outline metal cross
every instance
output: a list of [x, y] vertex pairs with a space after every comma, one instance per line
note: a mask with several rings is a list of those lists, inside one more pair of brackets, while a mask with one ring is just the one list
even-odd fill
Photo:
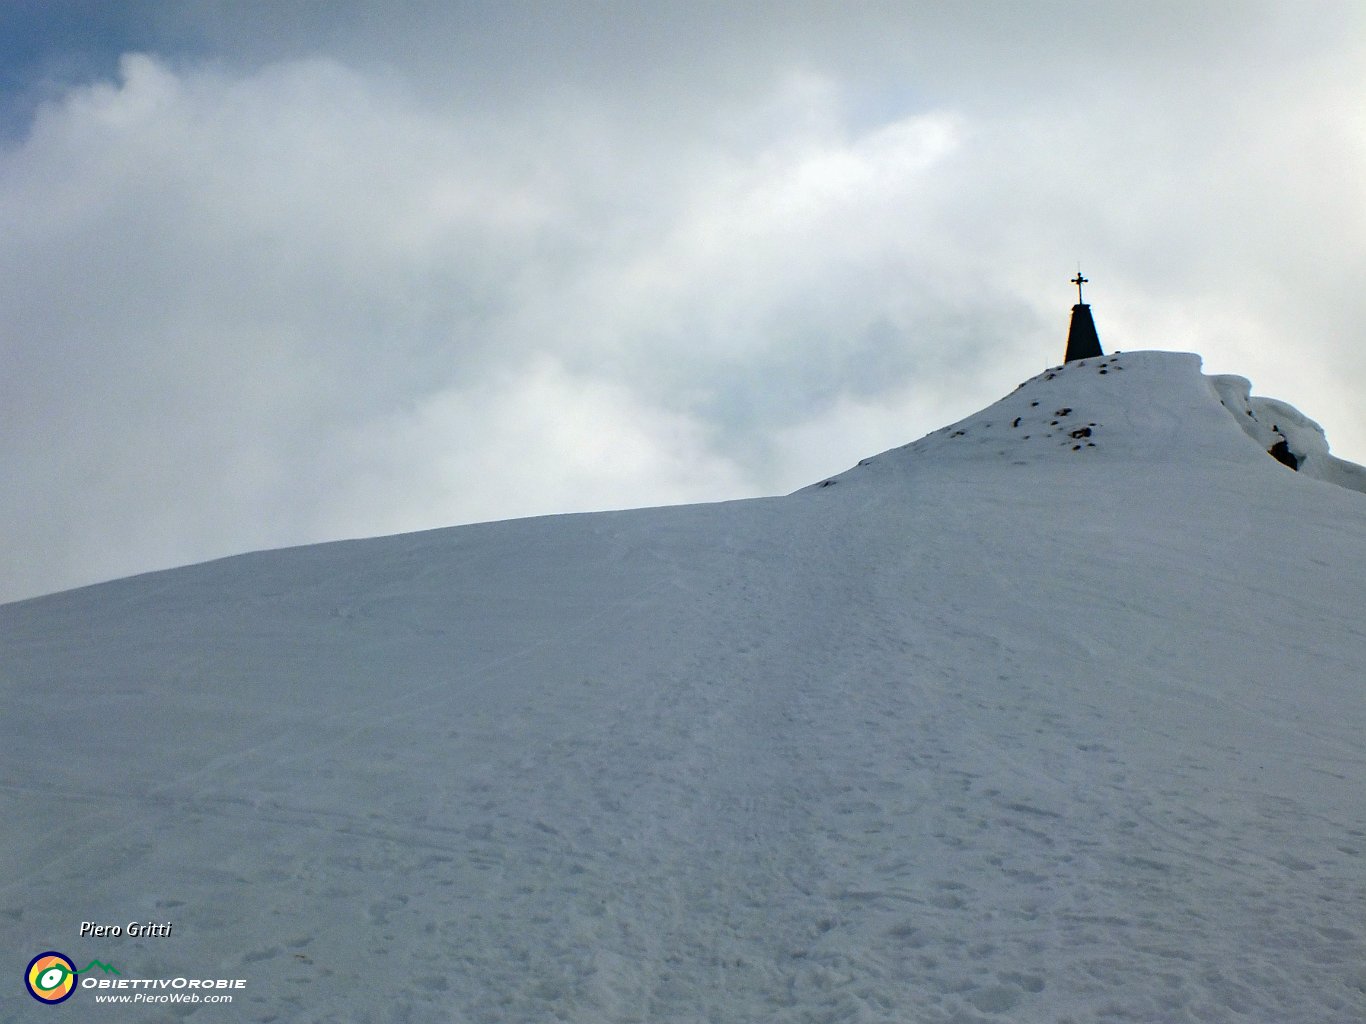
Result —
[[1078, 304], [1083, 304], [1082, 293], [1082, 285], [1090, 280], [1082, 276], [1082, 275], [1079, 269], [1076, 276], [1070, 282], [1076, 284], [1078, 289]]

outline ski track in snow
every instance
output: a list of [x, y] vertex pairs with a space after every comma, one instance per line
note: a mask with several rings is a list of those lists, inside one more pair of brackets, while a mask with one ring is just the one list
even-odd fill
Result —
[[[1366, 1019], [1366, 625], [1366, 506], [1359, 495], [1296, 476], [1256, 450], [1185, 357], [1141, 353], [1041, 377], [978, 416], [788, 498], [517, 522], [242, 557], [0, 608], [6, 715], [0, 777], [6, 828], [0, 924], [17, 961], [49, 947], [113, 961], [134, 977], [197, 973], [250, 980], [234, 1007], [89, 1010], [104, 1020], [733, 1022], [1352, 1022]], [[175, 939], [75, 940], [79, 921], [175, 920]], [[1010, 425], [1063, 408], [1095, 425], [1089, 450]], [[5, 1000], [0, 1022], [54, 1013]]]

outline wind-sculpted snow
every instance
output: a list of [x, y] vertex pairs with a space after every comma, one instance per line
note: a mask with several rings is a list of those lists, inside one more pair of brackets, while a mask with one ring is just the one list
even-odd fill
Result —
[[[145, 978], [202, 971], [249, 980], [233, 1007], [80, 1010], [104, 1020], [407, 1021], [1354, 1022], [1366, 1016], [1366, 505], [1358, 494], [1291, 473], [1238, 428], [1191, 357], [1142, 352], [1051, 371], [976, 416], [790, 497], [510, 522], [245, 556], [0, 607], [4, 822], [0, 920], [17, 976], [29, 956], [53, 948]], [[79, 921], [174, 920], [172, 939], [78, 941]], [[4, 1022], [59, 1012], [2, 1002]]]
[[1221, 401], [1246, 433], [1269, 452], [1281, 451], [1292, 458], [1296, 469], [1307, 476], [1366, 493], [1366, 468], [1331, 455], [1328, 443], [1321, 427], [1294, 407], [1276, 400], [1251, 395], [1251, 383], [1245, 378], [1233, 375], [1220, 375], [1210, 379]]

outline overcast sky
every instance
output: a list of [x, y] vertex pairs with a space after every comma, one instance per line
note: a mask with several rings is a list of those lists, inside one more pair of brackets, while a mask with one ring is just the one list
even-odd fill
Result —
[[21, 1], [0, 5], [0, 413], [3, 417], [0, 601], [252, 549], [528, 515], [783, 494], [975, 411], [1061, 358], [1078, 259], [1106, 349], [1199, 351], [1209, 372], [1238, 373], [1322, 423], [1337, 456], [1366, 462], [1366, 6], [1358, 2], [923, 3], [503, 2]]

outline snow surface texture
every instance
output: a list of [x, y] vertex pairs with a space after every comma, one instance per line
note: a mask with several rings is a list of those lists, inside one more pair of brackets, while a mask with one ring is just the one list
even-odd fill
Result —
[[[1139, 352], [1053, 369], [977, 415], [789, 497], [509, 522], [249, 555], [0, 607], [2, 858], [0, 925], [14, 970], [0, 1019], [498, 1022], [1362, 1022], [1366, 1007], [1366, 498], [1283, 467], [1231, 417], [1193, 355]], [[86, 990], [55, 1011], [31, 1001], [16, 982], [27, 958], [49, 948], [115, 965], [128, 977], [245, 977], [233, 1007], [95, 1008]], [[172, 938], [77, 939], [80, 921], [174, 921]], [[1275, 411], [1288, 439], [1303, 423]]]

